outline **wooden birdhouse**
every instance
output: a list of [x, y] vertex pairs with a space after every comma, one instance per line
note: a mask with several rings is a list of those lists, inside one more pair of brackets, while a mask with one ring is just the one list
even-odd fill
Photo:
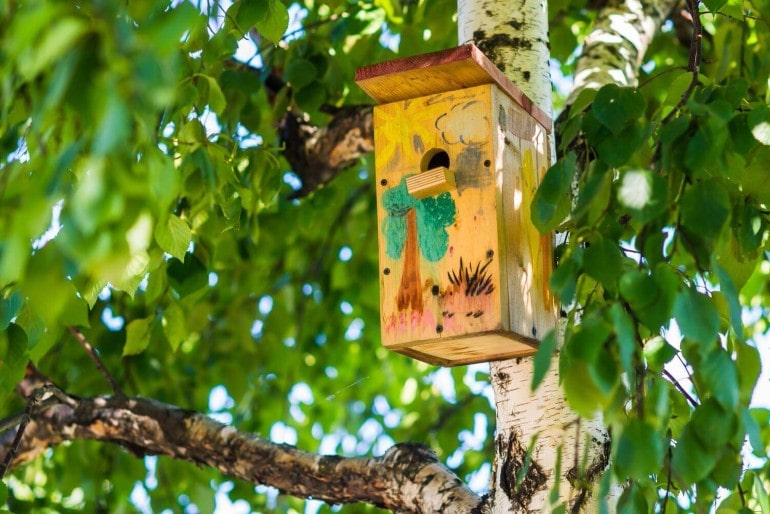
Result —
[[552, 265], [552, 236], [539, 234], [530, 221], [530, 207], [535, 190], [549, 165], [549, 133], [552, 121], [501, 73], [473, 44], [453, 49], [381, 63], [357, 70], [356, 83], [379, 104], [374, 109], [375, 162], [379, 239], [380, 291], [382, 340], [385, 347], [423, 361], [448, 366], [531, 355], [542, 337], [557, 323], [556, 303], [548, 288]]

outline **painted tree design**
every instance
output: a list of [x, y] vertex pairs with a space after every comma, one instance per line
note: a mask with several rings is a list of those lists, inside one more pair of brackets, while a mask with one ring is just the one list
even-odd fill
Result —
[[433, 197], [418, 199], [410, 195], [407, 190], [405, 175], [398, 185], [385, 192], [382, 197], [383, 207], [387, 213], [382, 228], [386, 243], [386, 254], [393, 259], [400, 259], [404, 254], [404, 263], [402, 276], [396, 300], [396, 304], [399, 311], [410, 308], [422, 312], [423, 302], [419, 262], [418, 258], [420, 254], [429, 262], [436, 262], [444, 256], [448, 247], [448, 234], [446, 228], [454, 223], [456, 212], [455, 202], [447, 191]]

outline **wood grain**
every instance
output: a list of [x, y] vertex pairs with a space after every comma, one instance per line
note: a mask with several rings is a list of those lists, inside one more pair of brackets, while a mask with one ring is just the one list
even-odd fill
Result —
[[494, 83], [536, 120], [549, 132], [552, 127], [552, 119], [536, 105], [517, 87], [473, 44], [466, 44], [458, 47], [431, 53], [397, 59], [360, 68], [356, 72], [355, 79], [357, 84], [371, 97], [380, 104], [412, 99], [418, 97]]

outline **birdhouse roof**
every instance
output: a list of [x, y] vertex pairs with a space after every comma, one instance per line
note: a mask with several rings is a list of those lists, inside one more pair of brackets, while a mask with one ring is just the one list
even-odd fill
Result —
[[493, 83], [499, 87], [547, 130], [551, 130], [552, 122], [549, 116], [536, 105], [517, 87], [473, 44], [467, 44], [458, 47], [431, 53], [397, 59], [359, 68], [355, 76], [356, 83], [373, 99], [380, 104], [393, 102]]

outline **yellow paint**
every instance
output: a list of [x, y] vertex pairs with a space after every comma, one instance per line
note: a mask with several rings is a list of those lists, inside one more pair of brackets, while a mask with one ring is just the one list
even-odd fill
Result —
[[[542, 338], [556, 323], [556, 310], [547, 286], [551, 269], [550, 236], [541, 236], [530, 222], [530, 210], [541, 167], [547, 164], [547, 157], [535, 136], [539, 125], [523, 110], [511, 107], [514, 102], [492, 84], [384, 104], [375, 107], [375, 159], [380, 245], [380, 274], [382, 341], [387, 348], [437, 364], [456, 364], [533, 354], [535, 340]], [[410, 177], [412, 186], [405, 189], [413, 198], [425, 193], [430, 200], [439, 193], [450, 196], [456, 209], [452, 223], [446, 226], [446, 253], [434, 260], [419, 252], [407, 264], [407, 251], [390, 254], [382, 228], [393, 207], [386, 208], [393, 189]], [[446, 177], [433, 178], [424, 161], [440, 150], [446, 152], [456, 184], [445, 191]], [[418, 237], [425, 232], [417, 226]], [[439, 181], [442, 189], [434, 189]], [[410, 296], [399, 295], [408, 290]]]
[[531, 203], [538, 185], [537, 172], [531, 148], [527, 148], [524, 152], [522, 158], [522, 181], [523, 199], [521, 213], [523, 218], [522, 225], [525, 229], [525, 236], [532, 266], [532, 290], [541, 292], [544, 307], [549, 307], [551, 303], [551, 296], [548, 284], [550, 272], [550, 242], [547, 247], [543, 245], [543, 237], [551, 237], [541, 235], [530, 221]]

